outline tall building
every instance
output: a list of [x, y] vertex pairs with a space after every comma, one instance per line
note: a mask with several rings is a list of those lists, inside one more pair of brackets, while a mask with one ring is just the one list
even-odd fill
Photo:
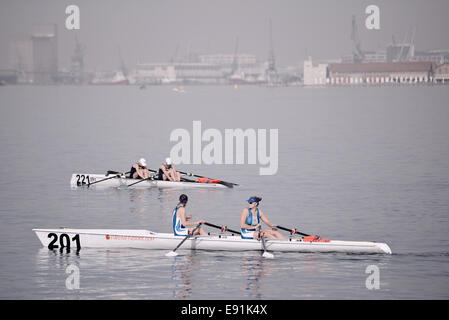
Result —
[[274, 49], [272, 33], [272, 23], [270, 18], [269, 23], [269, 50], [268, 61], [268, 66], [266, 70], [266, 78], [269, 84], [273, 84], [278, 83], [279, 79], [279, 77], [276, 68], [276, 64], [275, 60]]
[[78, 84], [82, 84], [84, 80], [84, 58], [83, 49], [77, 38], [75, 40], [75, 46], [71, 59], [71, 75], [73, 78], [73, 83]]
[[16, 71], [17, 77], [17, 82], [24, 84], [29, 84], [33, 82], [33, 69], [34, 71], [33, 62], [33, 44], [31, 38], [25, 38], [13, 42], [10, 47], [10, 64], [12, 69]]
[[353, 61], [351, 62], [362, 62], [364, 59], [364, 53], [361, 48], [361, 42], [359, 37], [355, 15], [353, 15], [352, 18], [351, 39], [353, 47], [352, 50]]
[[328, 73], [328, 63], [319, 63], [313, 62], [311, 56], [307, 60], [304, 61], [304, 75], [303, 77], [304, 85], [324, 85], [327, 83]]
[[58, 63], [57, 38], [57, 24], [46, 24], [44, 25], [34, 25], [32, 32], [33, 54], [34, 78], [34, 84], [53, 84], [57, 81]]

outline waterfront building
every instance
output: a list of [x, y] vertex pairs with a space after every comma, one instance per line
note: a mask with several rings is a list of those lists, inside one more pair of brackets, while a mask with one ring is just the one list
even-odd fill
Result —
[[177, 62], [173, 63], [141, 63], [137, 65], [135, 74], [134, 75], [136, 84], [158, 84], [181, 83], [198, 83], [207, 84], [220, 83], [223, 78], [223, 72], [221, 67], [217, 64], [194, 62]]
[[[385, 51], [367, 51], [363, 53], [363, 63], [378, 62], [386, 62], [387, 60], [387, 52]], [[353, 55], [346, 55], [341, 58], [341, 62], [344, 63], [353, 63], [354, 58]]]
[[22, 84], [31, 84], [33, 81], [33, 41], [29, 38], [13, 41], [10, 46], [10, 63], [12, 70], [16, 71], [17, 79], [17, 83]]
[[266, 64], [258, 61], [255, 55], [249, 54], [207, 54], [198, 56], [198, 61], [192, 62], [173, 62], [151, 63], [141, 63], [137, 64], [133, 77], [137, 84], [168, 84], [172, 83], [195, 84], [255, 83], [265, 82], [264, 77], [266, 68]]
[[207, 54], [198, 56], [199, 62], [207, 64], [214, 64], [224, 66], [230, 68], [234, 62], [234, 58], [238, 65], [244, 66], [249, 65], [253, 65], [257, 63], [257, 59], [255, 55], [251, 54], [235, 54], [237, 55], [231, 54]]
[[255, 83], [265, 82], [265, 71], [267, 68], [267, 63], [259, 62], [256, 55], [250, 54], [208, 54], [204, 55], [199, 55], [199, 62], [219, 66], [221, 70], [223, 77], [228, 78], [221, 81], [227, 81], [234, 84]]
[[45, 24], [43, 25], [33, 25], [32, 33], [33, 53], [34, 83], [37, 84], [52, 84], [56, 83], [58, 74], [58, 62], [57, 39], [57, 24]]
[[176, 82], [176, 75], [175, 71], [174, 64], [170, 63], [138, 63], [135, 72], [133, 76], [137, 84], [162, 84], [162, 82], [167, 83], [171, 83]]
[[449, 84], [449, 62], [447, 62], [445, 63], [440, 65], [436, 67], [434, 74], [434, 81], [438, 83], [443, 83]]
[[419, 51], [415, 52], [415, 54], [411, 59], [411, 61], [426, 61], [433, 62], [439, 65], [440, 64], [449, 63], [449, 50], [433, 50], [429, 51]]
[[74, 51], [71, 57], [71, 72], [70, 70], [71, 77], [72, 82], [76, 84], [82, 84], [84, 81], [84, 56], [83, 49], [77, 38], [76, 38]]
[[385, 62], [379, 62], [377, 63], [333, 63], [329, 64], [329, 71], [330, 83], [346, 85], [351, 84], [374, 84], [397, 83], [417, 83], [428, 82], [433, 76], [436, 65], [431, 62], [395, 62], [391, 63]]
[[304, 62], [303, 79], [304, 85], [323, 85], [327, 83], [328, 73], [328, 63], [323, 63], [313, 62], [311, 56], [306, 60]]

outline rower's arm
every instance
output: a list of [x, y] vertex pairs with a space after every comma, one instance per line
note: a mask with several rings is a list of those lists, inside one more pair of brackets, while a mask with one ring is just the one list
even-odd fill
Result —
[[138, 166], [136, 170], [138, 175], [138, 177], [136, 178], [145, 179], [149, 177], [149, 172], [147, 168], [142, 168]]
[[259, 210], [260, 214], [260, 216], [261, 220], [271, 228], [273, 228], [273, 225], [263, 213], [261, 210]]
[[171, 178], [168, 171], [167, 170], [163, 164], [160, 168], [162, 170], [163, 176], [164, 176], [169, 180], [171, 180]]
[[131, 178], [136, 179], [138, 179], [140, 175], [140, 169], [138, 165], [133, 165], [134, 171], [133, 169], [133, 173], [131, 177]]
[[182, 225], [183, 225], [186, 227], [187, 227], [199, 224], [200, 222], [203, 223], [205, 222], [203, 220], [199, 221], [188, 221], [191, 220], [191, 216], [188, 217], [190, 218], [186, 218], [185, 211], [185, 209], [184, 208], [180, 208], [179, 210], [178, 208], [178, 212]]
[[166, 170], [168, 179], [171, 181], [175, 181], [176, 180], [174, 174], [175, 176], [176, 170], [175, 172], [174, 167], [173, 165], [169, 168], [171, 169]]

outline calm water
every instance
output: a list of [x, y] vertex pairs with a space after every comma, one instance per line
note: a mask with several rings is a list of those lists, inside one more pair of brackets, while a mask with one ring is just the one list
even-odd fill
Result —
[[[0, 87], [0, 202], [0, 299], [303, 299], [449, 299], [449, 87], [347, 88], [306, 89], [302, 88], [216, 87], [186, 87], [186, 94], [177, 94], [168, 87], [149, 87], [146, 91], [134, 87]], [[303, 254], [275, 253], [275, 260], [265, 260], [258, 252], [185, 252], [175, 258], [167, 258], [162, 251], [83, 249], [79, 254], [54, 252], [42, 247], [31, 229], [59, 227], [146, 229], [169, 233], [171, 212], [181, 191], [165, 190], [70, 189], [69, 182], [71, 174], [77, 171], [102, 173], [108, 170], [126, 170], [141, 156], [155, 169], [167, 155], [174, 144], [169, 141], [171, 131], [179, 127], [192, 131], [193, 120], [201, 120], [203, 128], [279, 129], [279, 170], [275, 176], [259, 176], [259, 165], [179, 165], [179, 169], [238, 183], [240, 187], [230, 190], [187, 190], [190, 200], [188, 209], [195, 217], [236, 228], [246, 199], [253, 194], [262, 195], [262, 209], [274, 223], [297, 228], [307, 233], [316, 233], [331, 239], [374, 240], [389, 243], [394, 255]], [[70, 263], [80, 268], [80, 290], [68, 290], [65, 285], [67, 267]], [[380, 290], [368, 290], [365, 285], [368, 265], [377, 265], [380, 271]]]

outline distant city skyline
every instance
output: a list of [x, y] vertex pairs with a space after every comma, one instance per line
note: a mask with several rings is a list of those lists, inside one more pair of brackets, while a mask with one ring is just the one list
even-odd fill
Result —
[[[260, 60], [267, 60], [269, 52], [269, 20], [272, 19], [274, 50], [277, 66], [300, 65], [308, 55], [316, 59], [336, 59], [351, 53], [352, 46], [350, 36], [352, 15], [356, 15], [362, 50], [384, 50], [394, 36], [397, 42], [403, 42], [405, 35], [414, 27], [416, 31], [414, 39], [416, 50], [449, 49], [449, 40], [445, 33], [449, 28], [449, 21], [446, 17], [449, 10], [449, 1], [443, 0], [422, 1], [418, 0], [378, 1], [352, 0], [286, 1], [253, 0], [245, 1], [209, 1], [203, 0], [181, 1], [126, 1], [66, 1], [44, 0], [37, 2], [21, 0], [3, 0], [0, 5], [0, 68], [4, 69], [11, 68], [10, 43], [30, 36], [33, 24], [55, 23], [58, 27], [58, 45], [59, 69], [69, 68], [76, 37], [84, 47], [86, 70], [105, 70], [116, 69], [120, 66], [119, 49], [128, 68], [132, 70], [138, 62], [159, 62], [170, 61], [176, 54], [180, 57], [190, 54], [234, 53], [236, 37], [239, 37], [239, 53], [255, 54]], [[65, 27], [65, 8], [72, 4], [79, 6], [81, 15], [81, 30], [68, 31]], [[365, 8], [372, 3], [380, 7], [380, 30], [371, 31], [364, 28]]]

